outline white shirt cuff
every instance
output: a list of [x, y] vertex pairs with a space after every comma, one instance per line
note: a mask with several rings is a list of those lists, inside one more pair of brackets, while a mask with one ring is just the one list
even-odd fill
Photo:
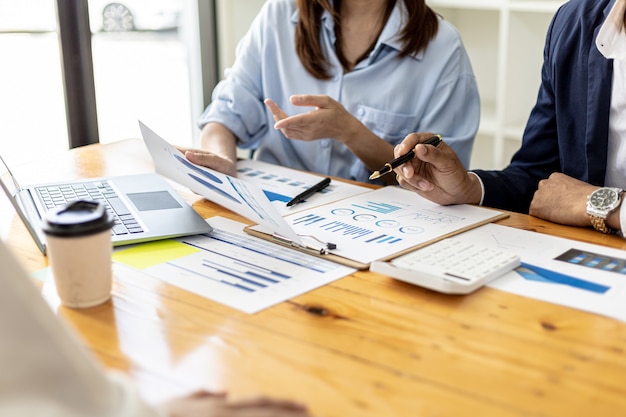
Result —
[[620, 220], [621, 234], [622, 237], [626, 237], [626, 205], [623, 201], [620, 207], [619, 216]]
[[481, 198], [479, 204], [480, 205], [481, 205], [482, 207], [485, 194], [485, 190], [484, 185], [481, 178], [475, 173], [471, 171], [468, 171], [468, 173], [474, 175], [478, 180], [481, 187]]

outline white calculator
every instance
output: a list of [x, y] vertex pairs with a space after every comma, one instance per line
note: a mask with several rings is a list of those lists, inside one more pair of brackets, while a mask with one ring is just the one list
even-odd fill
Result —
[[479, 245], [469, 241], [456, 238], [447, 238], [389, 261], [376, 261], [371, 264], [370, 270], [410, 283], [444, 293], [455, 294], [467, 294], [483, 286], [492, 280], [512, 270], [520, 265], [520, 256], [502, 249]]

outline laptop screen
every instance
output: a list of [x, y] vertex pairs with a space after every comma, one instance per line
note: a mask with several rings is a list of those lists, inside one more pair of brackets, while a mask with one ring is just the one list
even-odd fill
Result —
[[0, 180], [5, 191], [11, 195], [8, 197], [14, 197], [21, 188], [8, 167], [1, 155], [0, 156]]

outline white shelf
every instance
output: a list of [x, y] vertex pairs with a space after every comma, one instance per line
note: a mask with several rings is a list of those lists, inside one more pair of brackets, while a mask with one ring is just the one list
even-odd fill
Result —
[[554, 14], [557, 10], [565, 1], [529, 1], [519, 0], [517, 1], [511, 1], [509, 4], [509, 9], [512, 11], [521, 11], [530, 12], [547, 13]]
[[512, 155], [519, 146], [526, 122], [536, 98], [539, 85], [544, 43], [548, 26], [555, 12], [566, 0], [427, 0], [427, 4], [449, 21], [459, 30], [471, 60], [481, 97], [481, 120], [470, 168], [499, 169], [507, 165]]
[[427, 5], [433, 8], [442, 7], [465, 9], [481, 9], [492, 10], [499, 9], [502, 5], [502, 0], [478, 0], [474, 1], [458, 0], [427, 0]]
[[523, 11], [528, 12], [549, 13], [553, 13], [566, 1], [554, 0], [541, 1], [539, 0], [473, 0], [428, 0], [427, 4], [434, 8], [443, 7], [447, 8], [470, 9], [495, 10]]
[[479, 129], [480, 134], [494, 136], [498, 130], [497, 127], [498, 126], [497, 122], [495, 106], [495, 102], [491, 102], [483, 100], [481, 103], [481, 118], [480, 122]]
[[505, 139], [517, 141], [521, 143], [521, 141], [525, 127], [525, 121], [524, 123], [520, 123], [516, 125], [510, 125], [503, 128], [502, 132]]

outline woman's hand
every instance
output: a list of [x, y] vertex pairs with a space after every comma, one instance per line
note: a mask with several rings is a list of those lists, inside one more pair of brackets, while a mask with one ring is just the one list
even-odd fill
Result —
[[178, 147], [178, 149], [183, 153], [187, 160], [195, 164], [209, 168], [227, 175], [235, 177], [237, 176], [236, 161], [218, 154], [202, 149], [198, 149]]
[[357, 121], [340, 103], [325, 95], [295, 95], [290, 97], [291, 103], [297, 106], [315, 107], [315, 109], [306, 113], [289, 116], [271, 99], [266, 99], [265, 103], [272, 113], [276, 122], [274, 127], [281, 130], [287, 138], [308, 141], [326, 138], [333, 138], [345, 143], [350, 139], [350, 127]]
[[217, 394], [204, 391], [200, 391], [187, 396], [177, 398], [166, 403], [164, 407], [170, 417], [306, 417], [310, 416], [305, 407], [290, 401], [276, 400], [264, 398], [235, 401], [229, 401], [225, 394]]

